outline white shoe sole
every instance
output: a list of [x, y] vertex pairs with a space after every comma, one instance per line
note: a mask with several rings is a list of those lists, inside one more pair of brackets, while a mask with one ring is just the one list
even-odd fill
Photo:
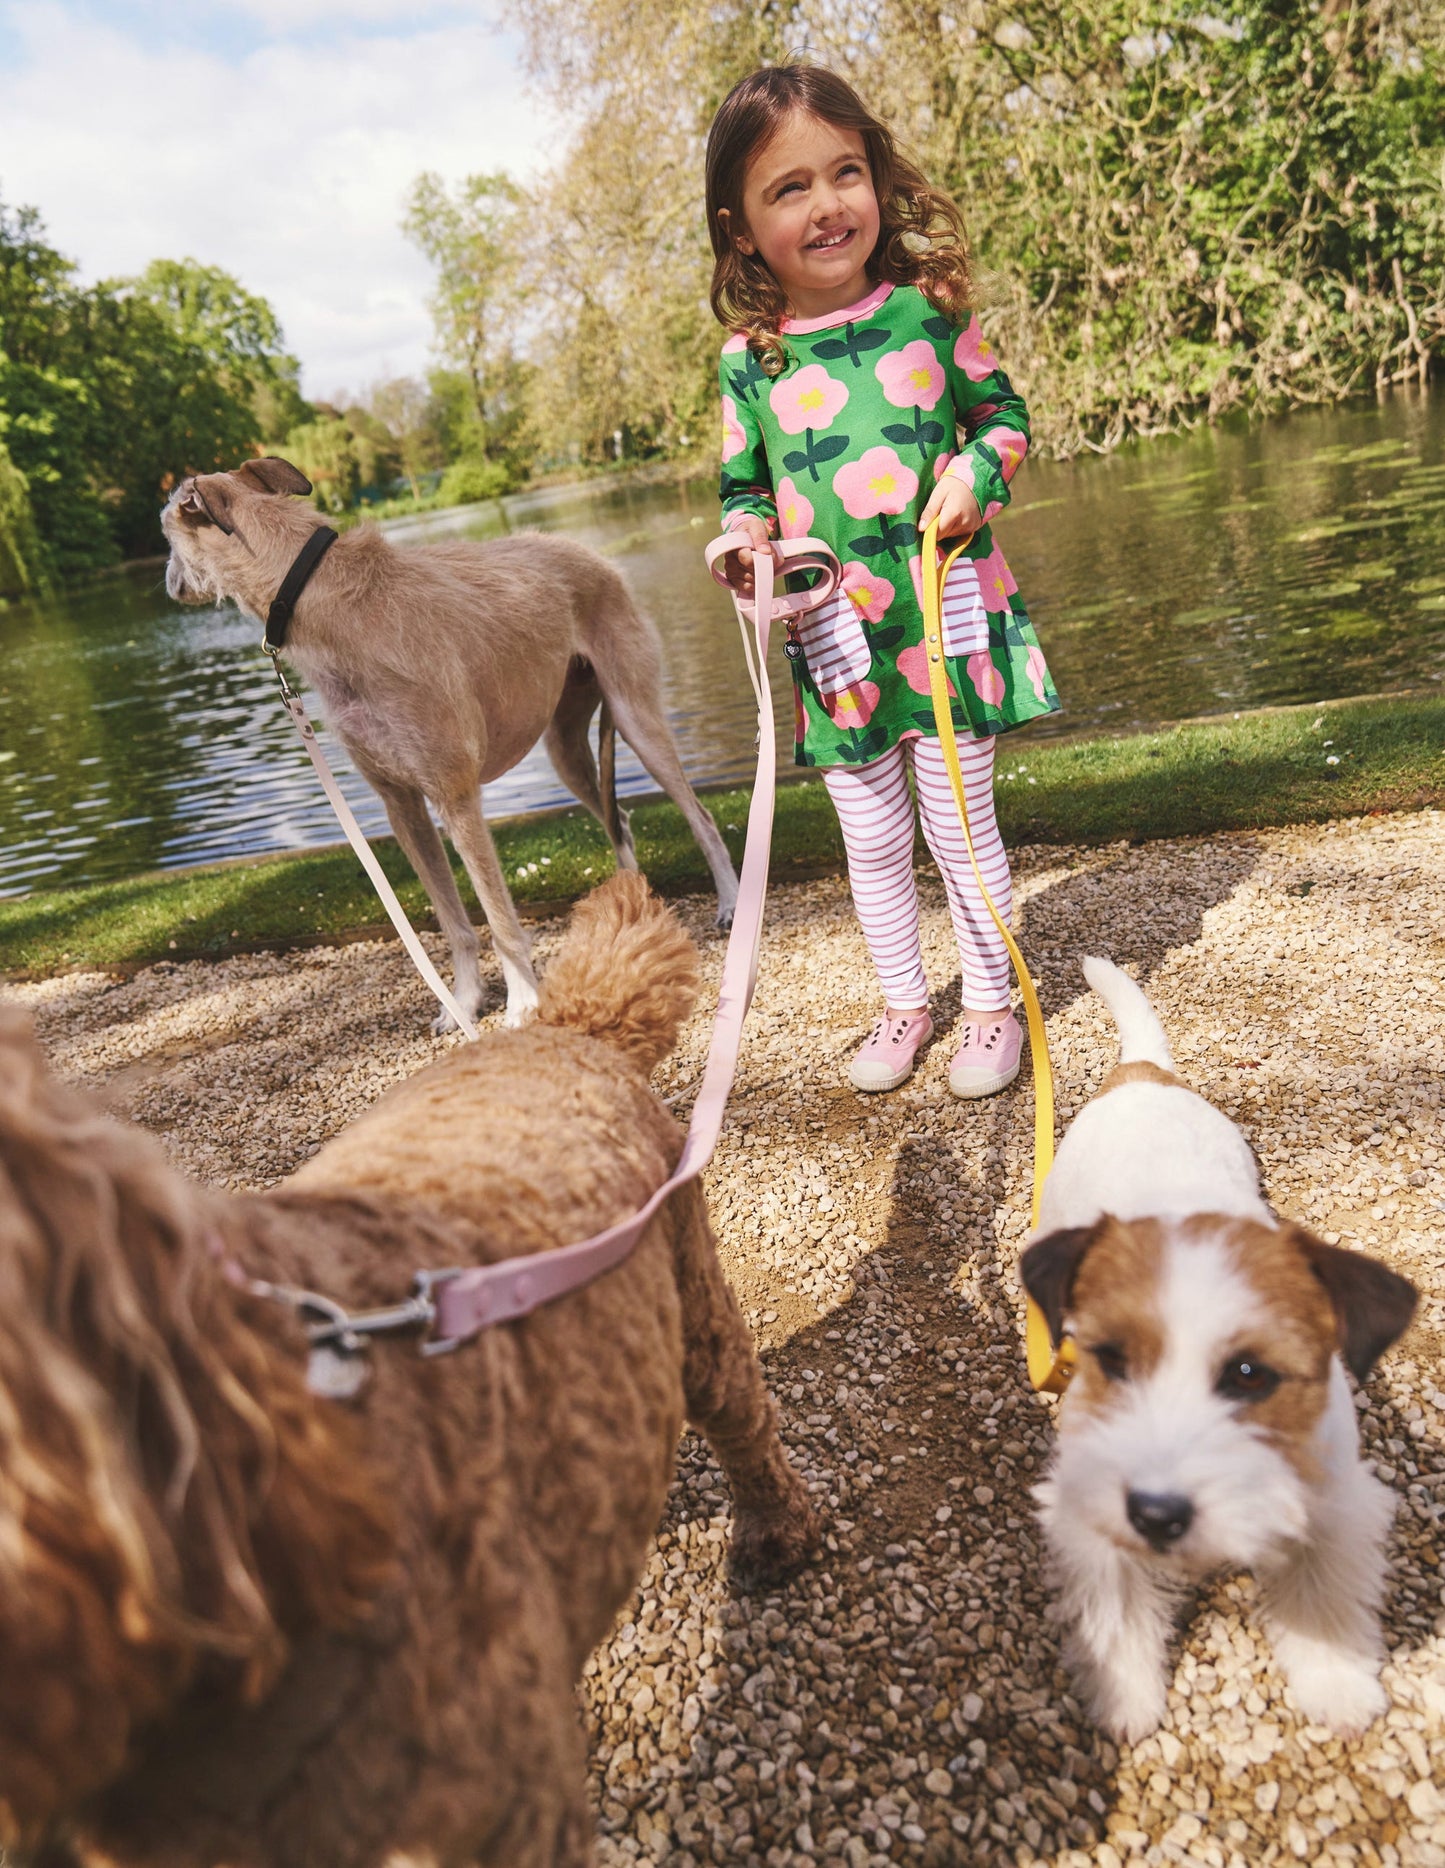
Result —
[[869, 1094], [887, 1092], [899, 1087], [911, 1077], [916, 1066], [916, 1059], [900, 1072], [864, 1081], [854, 1074], [853, 1065], [849, 1067], [848, 1076], [850, 1084], [858, 1091]]
[[950, 1091], [959, 1099], [969, 1100], [990, 1096], [998, 1093], [1009, 1086], [1018, 1076], [1020, 1066], [1017, 1062], [1010, 1072], [987, 1075], [980, 1072], [971, 1072], [960, 1078], [951, 1073], [948, 1078]]

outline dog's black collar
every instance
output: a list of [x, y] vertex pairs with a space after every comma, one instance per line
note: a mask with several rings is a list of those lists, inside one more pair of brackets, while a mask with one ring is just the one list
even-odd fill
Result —
[[310, 577], [322, 557], [339, 536], [334, 529], [324, 525], [313, 531], [286, 573], [276, 597], [269, 608], [263, 645], [266, 652], [274, 655], [283, 647], [295, 606]]

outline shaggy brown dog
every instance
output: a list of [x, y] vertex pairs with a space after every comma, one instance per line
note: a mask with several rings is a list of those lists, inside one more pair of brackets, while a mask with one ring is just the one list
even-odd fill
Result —
[[326, 1292], [353, 1310], [395, 1300], [416, 1268], [495, 1261], [584, 1238], [636, 1210], [676, 1164], [681, 1132], [647, 1085], [695, 996], [695, 950], [639, 877], [618, 876], [582, 904], [544, 983], [539, 1024], [461, 1048], [389, 1094], [278, 1190], [240, 1198], [189, 1183], [150, 1140], [48, 1075], [24, 1020], [0, 1013], [0, 1807], [22, 1841], [145, 1868], [371, 1868], [400, 1853], [442, 1867], [570, 1868], [593, 1860], [575, 1687], [583, 1663], [634, 1586], [665, 1500], [684, 1414], [706, 1434], [735, 1491], [734, 1565], [748, 1576], [779, 1577], [812, 1552], [817, 1532], [802, 1482], [787, 1463], [757, 1359], [719, 1265], [698, 1183], [675, 1194], [623, 1264], [591, 1285], [436, 1360], [403, 1337], [374, 1345], [367, 1385], [345, 1404], [307, 1390], [305, 1338], [290, 1308], [240, 1285], [235, 1272]]
[[[471, 1019], [483, 1000], [477, 941], [428, 806], [429, 799], [464, 864], [486, 916], [507, 988], [507, 1024], [522, 1024], [537, 1002], [529, 941], [516, 913], [482, 809], [481, 788], [512, 768], [541, 737], [560, 779], [604, 825], [620, 868], [638, 867], [632, 836], [612, 783], [613, 724], [691, 826], [718, 888], [720, 926], [730, 925], [738, 885], [722, 836], [687, 781], [661, 699], [662, 644], [613, 565], [593, 551], [565, 538], [532, 533], [486, 542], [452, 540], [399, 550], [368, 524], [348, 532], [324, 555], [299, 598], [284, 650], [320, 696], [328, 721], [385, 805], [391, 826], [429, 895], [453, 959], [455, 997]], [[295, 557], [324, 523], [316, 509], [291, 496], [312, 491], [306, 476], [284, 460], [268, 458], [180, 482], [161, 515], [171, 554], [166, 573], [167, 593], [183, 604], [230, 600], [263, 621]], [[601, 706], [601, 781], [587, 734]], [[445, 1031], [453, 1021], [444, 1011], [434, 1028]]]

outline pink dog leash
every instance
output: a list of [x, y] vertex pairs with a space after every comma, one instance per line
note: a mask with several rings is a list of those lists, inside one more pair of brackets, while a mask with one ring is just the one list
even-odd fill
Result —
[[[753, 608], [734, 596], [759, 714], [758, 762], [749, 812], [738, 899], [727, 948], [707, 1061], [677, 1168], [637, 1213], [587, 1240], [554, 1251], [463, 1270], [424, 1274], [428, 1284], [417, 1292], [417, 1302], [430, 1306], [433, 1334], [423, 1353], [438, 1354], [456, 1347], [487, 1327], [514, 1319], [587, 1284], [622, 1261], [668, 1197], [703, 1170], [715, 1150], [736, 1071], [743, 1026], [756, 983], [769, 862], [776, 782], [775, 724], [766, 668], [773, 618], [791, 619], [830, 599], [841, 582], [841, 567], [827, 545], [801, 538], [775, 547], [787, 571], [819, 573], [813, 588], [796, 593], [774, 591], [774, 558], [758, 554]], [[706, 564], [716, 580], [726, 586], [720, 561], [740, 544], [734, 533], [713, 541], [706, 549]]]
[[[841, 566], [826, 544], [799, 538], [773, 547], [786, 571], [819, 574], [811, 589], [793, 593], [775, 590], [773, 554], [755, 559], [755, 599], [751, 608], [733, 593], [759, 718], [758, 757], [739, 887], [705, 1069], [677, 1168], [637, 1213], [587, 1240], [546, 1253], [503, 1260], [487, 1266], [418, 1271], [410, 1297], [372, 1312], [352, 1313], [322, 1294], [250, 1282], [237, 1267], [226, 1273], [255, 1291], [292, 1304], [305, 1323], [312, 1348], [312, 1387], [339, 1398], [355, 1392], [364, 1375], [354, 1360], [372, 1335], [419, 1329], [430, 1331], [422, 1353], [445, 1354], [490, 1326], [510, 1321], [591, 1282], [623, 1260], [671, 1193], [702, 1171], [716, 1148], [737, 1066], [743, 1026], [756, 983], [769, 862], [776, 782], [775, 724], [766, 667], [774, 617], [788, 622], [831, 599], [841, 582]], [[439, 980], [329, 772], [299, 698], [276, 665], [285, 701], [330, 798], [420, 971], [469, 1036], [476, 1036]], [[706, 549], [706, 564], [716, 580], [728, 588], [721, 561], [740, 544], [736, 533], [714, 540]]]

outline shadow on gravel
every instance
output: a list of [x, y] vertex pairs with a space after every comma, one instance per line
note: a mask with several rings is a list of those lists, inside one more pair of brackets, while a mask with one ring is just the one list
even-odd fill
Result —
[[[1057, 1634], [1049, 1622], [1029, 1487], [1043, 1469], [1049, 1416], [1027, 1385], [1013, 1303], [986, 1249], [961, 1250], [954, 1227], [989, 1229], [994, 1197], [986, 1186], [960, 1187], [949, 1147], [920, 1138], [905, 1142], [897, 1161], [885, 1240], [859, 1264], [848, 1300], [762, 1357], [792, 1448], [828, 1515], [828, 1545], [815, 1565], [783, 1589], [720, 1602], [723, 1670], [694, 1741], [666, 1863], [803, 1861], [808, 1856], [857, 1868], [889, 1861], [1010, 1868], [1023, 1841], [1045, 1857], [1102, 1840], [1117, 1752], [1082, 1720], [1059, 1670]], [[661, 1540], [699, 1534], [725, 1505], [726, 1489], [701, 1443], [689, 1438]], [[764, 1779], [756, 1765], [763, 1754], [777, 1766]], [[812, 1847], [797, 1851], [801, 1824]]]

